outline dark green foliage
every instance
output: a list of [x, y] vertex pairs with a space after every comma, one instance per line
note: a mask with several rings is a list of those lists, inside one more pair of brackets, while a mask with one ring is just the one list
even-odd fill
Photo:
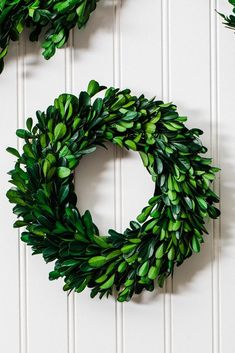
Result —
[[30, 36], [30, 41], [38, 41], [41, 34], [41, 32], [43, 37], [42, 41], [43, 55], [46, 59], [50, 59], [55, 53], [56, 49], [64, 46], [68, 39], [70, 30], [76, 26], [80, 29], [86, 25], [91, 13], [95, 10], [98, 0], [68, 0], [64, 1], [58, 0], [49, 0], [45, 1], [41, 0], [2, 0], [0, 3], [0, 74], [4, 67], [4, 58], [7, 54], [10, 41], [17, 41], [24, 28], [29, 27], [31, 31]]
[[234, 13], [229, 16], [227, 16], [225, 15], [220, 13], [220, 15], [224, 18], [225, 22], [224, 23], [227, 27], [231, 29], [235, 29], [235, 0], [228, 0], [230, 4], [234, 5], [233, 6], [233, 10], [231, 11]]
[[[92, 101], [91, 97], [102, 89], [97, 82], [91, 81], [87, 92], [81, 92], [79, 98], [65, 93], [55, 100], [54, 105], [49, 107], [46, 112], [37, 112], [37, 123], [33, 126], [31, 119], [27, 120], [27, 130], [18, 130], [17, 135], [26, 141], [21, 155], [13, 148], [7, 150], [18, 159], [11, 173], [11, 183], [15, 186], [6, 193], [10, 201], [15, 204], [14, 212], [20, 219], [15, 223], [15, 227], [27, 227], [22, 234], [22, 240], [32, 247], [34, 254], [42, 254], [46, 262], [56, 260], [54, 269], [50, 274], [51, 280], [61, 277], [65, 280], [64, 290], [80, 292], [87, 287], [92, 289], [91, 296], [112, 294], [114, 287], [118, 292], [118, 301], [129, 301], [134, 293], [139, 294], [144, 289], [152, 291], [156, 280], [161, 287], [165, 279], [173, 272], [175, 265], [179, 265], [194, 252], [199, 252], [205, 231], [204, 221], [206, 217], [217, 218], [220, 212], [212, 205], [220, 200], [209, 187], [219, 169], [211, 166], [211, 159], [202, 156], [206, 151], [198, 137], [203, 132], [198, 129], [189, 129], [183, 124], [187, 119], [176, 112], [176, 106], [171, 103], [165, 104], [161, 101], [149, 100], [143, 96], [138, 97], [132, 96], [129, 89], [123, 90], [112, 88], [106, 90], [104, 98]], [[150, 174], [155, 184], [154, 194], [135, 221], [130, 221], [130, 227], [121, 234], [113, 230], [109, 231], [110, 236], [100, 236], [88, 210], [81, 216], [76, 206], [77, 198], [74, 192], [73, 173], [83, 156], [94, 151], [97, 145], [103, 145], [108, 140], [121, 147], [139, 152], [144, 165]]]

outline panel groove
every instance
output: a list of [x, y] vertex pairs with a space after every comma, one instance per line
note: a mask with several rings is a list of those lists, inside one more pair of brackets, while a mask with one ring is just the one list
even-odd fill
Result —
[[[18, 262], [19, 270], [19, 333], [19, 353], [28, 353], [28, 304], [27, 281], [27, 253], [26, 244], [21, 242], [20, 237], [21, 232], [22, 231], [18, 230], [19, 248], [19, 257]], [[26, 52], [24, 39], [21, 39], [17, 47], [17, 110], [18, 128], [23, 128], [25, 124], [25, 64], [24, 57]], [[23, 143], [22, 140], [18, 138], [17, 141], [18, 149], [22, 151], [22, 147]]]
[[[120, 20], [121, 0], [113, 0], [113, 14], [114, 18], [113, 37], [113, 83], [115, 87], [120, 87], [121, 83], [121, 58], [120, 27]], [[122, 232], [122, 150], [115, 146], [114, 149], [114, 188], [115, 192], [114, 197], [115, 223], [115, 230]], [[124, 305], [116, 300], [115, 305], [116, 336], [116, 353], [124, 353]]]
[[[218, 9], [218, 4], [217, 0], [211, 0], [210, 3], [210, 65], [211, 69], [210, 76], [210, 100], [211, 122], [210, 131], [211, 129], [211, 149], [214, 162], [216, 166], [220, 164], [219, 157], [218, 129], [219, 109], [218, 79], [218, 16], [214, 9]], [[220, 344], [220, 337], [221, 333], [220, 324], [220, 251], [219, 247], [220, 239], [220, 231], [221, 223], [220, 219], [213, 222], [212, 227], [213, 236], [212, 251], [212, 341], [213, 353], [221, 353]], [[214, 189], [216, 193], [220, 194], [220, 178], [218, 175], [214, 185]]]
[[[162, 0], [161, 4], [162, 12], [162, 99], [166, 102], [170, 100], [170, 19], [169, 0]], [[172, 325], [173, 325], [172, 314], [172, 299], [173, 279], [168, 277], [164, 290], [164, 324], [164, 353], [172, 353], [172, 334], [173, 330]]]
[[[67, 335], [68, 353], [75, 353], [76, 349], [75, 328], [75, 293], [73, 292], [67, 295]], [[73, 83], [74, 61], [74, 30], [72, 30], [65, 50], [65, 59], [64, 57], [65, 65], [65, 89], [66, 93], [73, 93]], [[75, 177], [76, 173], [74, 176], [74, 182], [76, 183]]]

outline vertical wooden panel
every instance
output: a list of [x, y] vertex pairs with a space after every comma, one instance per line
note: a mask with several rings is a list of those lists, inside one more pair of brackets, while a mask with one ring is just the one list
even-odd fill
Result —
[[1, 183], [0, 194], [1, 220], [1, 239], [0, 244], [1, 248], [0, 265], [2, 270], [1, 277], [0, 306], [1, 317], [0, 318], [0, 330], [2, 333], [0, 343], [0, 350], [3, 352], [20, 352], [19, 339], [19, 289], [18, 266], [19, 262], [18, 255], [18, 234], [17, 230], [13, 230], [12, 226], [15, 220], [15, 216], [11, 212], [13, 205], [10, 205], [5, 195], [8, 189], [11, 187], [8, 181], [11, 177], [6, 173], [12, 169], [16, 158], [6, 152], [7, 146], [17, 147], [17, 139], [15, 133], [18, 124], [17, 117], [17, 45], [13, 45], [8, 55], [7, 61], [5, 65], [5, 70], [0, 79], [0, 92], [1, 114], [0, 122], [1, 140], [0, 150], [1, 166], [1, 174], [0, 179]]
[[[65, 49], [65, 92], [72, 93], [73, 93], [74, 73], [74, 47], [73, 49], [74, 43], [74, 30], [72, 30], [69, 37], [68, 41], [67, 46]], [[68, 340], [67, 345], [68, 353], [74, 353], [75, 351], [75, 294], [73, 293], [69, 293], [71, 294], [67, 296], [67, 328]]]
[[[28, 264], [27, 269], [28, 299], [28, 353], [37, 353], [41, 352], [48, 353], [54, 352], [61, 353], [66, 351], [67, 347], [67, 310], [66, 295], [62, 290], [62, 281], [48, 282], [48, 274], [53, 266], [52, 264], [46, 265], [41, 256], [32, 257], [30, 248], [27, 252], [28, 256], [27, 258]], [[64, 50], [58, 51], [54, 57], [49, 61], [45, 61], [40, 54], [41, 50], [38, 44], [32, 44], [27, 40], [25, 60], [25, 117], [32, 116], [34, 119], [36, 110], [45, 110], [49, 105], [53, 103], [54, 99], [65, 90], [65, 55]]]
[[[203, 137], [203, 141], [207, 147], [210, 147], [210, 66], [210, 13], [209, 1], [201, 0], [194, 2], [189, 2], [186, 0], [170, 1], [170, 49], [171, 53], [170, 58], [170, 99], [176, 103], [181, 114], [189, 117], [189, 126], [199, 127], [206, 133]], [[203, 246], [200, 254], [194, 256], [185, 262], [185, 264], [176, 270], [174, 278], [173, 315], [173, 335], [172, 348], [173, 352], [197, 352], [201, 351], [212, 352], [212, 287], [211, 266], [212, 232], [210, 227], [210, 235]]]
[[[74, 55], [75, 59], [74, 76], [74, 93], [86, 88], [89, 80], [93, 79], [98, 80], [100, 84], [109, 86], [113, 84], [113, 43], [114, 5], [112, 0], [104, 0], [99, 3], [98, 7], [84, 31], [75, 31], [74, 44]], [[76, 181], [76, 190], [78, 197], [78, 206], [81, 211], [90, 210], [95, 222], [103, 234], [107, 234], [107, 229], [115, 227], [115, 210], [114, 206], [115, 200], [114, 169], [114, 149], [110, 144], [107, 151], [103, 149], [99, 149], [91, 155], [84, 158], [77, 169], [75, 177]], [[101, 301], [97, 298], [91, 300], [89, 296], [90, 292], [88, 289], [85, 293], [75, 295], [75, 349], [76, 353], [84, 353], [89, 352], [106, 353], [115, 352], [116, 346], [116, 341], [115, 334], [116, 330], [115, 311], [115, 303], [113, 298]]]
[[[121, 87], [121, 24], [121, 20], [122, 0], [114, 0], [114, 22], [113, 45], [113, 85], [116, 87]], [[115, 193], [114, 197], [115, 205], [115, 230], [122, 233], [122, 162], [123, 150], [116, 146], [115, 149], [114, 174], [115, 182]], [[115, 310], [116, 318], [116, 353], [123, 353], [124, 349], [124, 328], [123, 315], [124, 303], [119, 303], [116, 299], [116, 312]]]
[[[235, 187], [234, 181], [235, 173], [235, 161], [234, 157], [235, 145], [234, 112], [234, 89], [233, 84], [235, 79], [234, 62], [235, 54], [234, 31], [227, 29], [221, 24], [219, 28], [218, 38], [219, 44], [218, 72], [219, 88], [219, 133], [218, 137], [219, 149], [219, 156], [221, 171], [220, 189], [221, 199], [221, 227], [220, 231], [221, 243], [220, 265], [221, 270], [219, 274], [220, 278], [220, 285], [218, 289], [220, 293], [220, 315], [221, 319], [220, 334], [220, 353], [235, 352], [235, 345], [233, 325], [232, 321], [235, 314], [235, 308], [233, 296], [235, 288], [235, 277], [234, 273], [235, 263], [235, 239], [234, 235], [235, 223], [234, 213]], [[231, 14], [232, 7], [225, 1], [218, 1], [219, 11], [224, 13]]]
[[[19, 348], [20, 352], [24, 352], [28, 353], [28, 303], [27, 280], [27, 266], [26, 245], [20, 241], [20, 236], [21, 232], [19, 228], [18, 232], [19, 242], [19, 294], [19, 312], [20, 346]], [[17, 67], [17, 115], [18, 127], [20, 128], [24, 126], [25, 118], [24, 119], [25, 109], [25, 47], [25, 43], [24, 38], [21, 38], [18, 44]], [[23, 143], [22, 139], [18, 139], [18, 149], [22, 152]]]
[[[162, 0], [161, 17], [162, 15], [162, 45], [161, 49], [162, 55], [162, 98], [164, 102], [170, 102], [170, 5], [169, 0]], [[164, 288], [164, 353], [172, 353], [172, 331], [173, 327], [172, 322], [172, 291], [173, 281], [171, 277], [167, 279]]]
[[[161, 55], [162, 41], [161, 8], [161, 1], [149, 0], [144, 2], [140, 0], [129, 0], [123, 2], [120, 27], [121, 31], [121, 86], [131, 88], [133, 93], [139, 95], [143, 93], [149, 98], [156, 96], [161, 99], [162, 95], [162, 59]], [[162, 292], [158, 290], [152, 293], [145, 293], [129, 303], [124, 304], [124, 352], [128, 353], [135, 352], [152, 351], [164, 352], [164, 296]], [[140, 158], [137, 153], [124, 153], [122, 161], [122, 223], [123, 231], [129, 224], [130, 220], [134, 220], [153, 194], [154, 190], [154, 185], [150, 176], [143, 166]]]
[[[218, 42], [218, 25], [221, 19], [215, 11], [215, 8], [218, 9], [218, 0], [212, 0], [210, 3], [210, 80], [210, 92], [211, 114], [211, 150], [214, 160], [215, 165], [220, 165], [219, 154], [218, 134], [219, 130], [219, 113], [218, 106], [219, 108], [218, 73], [218, 53], [219, 49]], [[213, 239], [212, 246], [212, 345], [213, 353], [219, 353], [220, 351], [220, 309], [220, 226], [221, 218], [212, 222]], [[214, 184], [214, 190], [218, 195], [220, 191], [220, 177], [218, 174]]]

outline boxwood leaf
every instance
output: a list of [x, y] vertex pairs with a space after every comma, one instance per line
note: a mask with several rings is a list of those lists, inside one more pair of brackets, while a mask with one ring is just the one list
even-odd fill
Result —
[[144, 276], [148, 273], [149, 267], [149, 261], [147, 261], [143, 263], [139, 269], [138, 274], [138, 275], [142, 277], [143, 276]]
[[14, 148], [10, 147], [9, 147], [5, 150], [18, 158], [20, 157], [20, 155], [18, 151]]
[[113, 284], [115, 279], [115, 274], [113, 274], [104, 284], [99, 287], [103, 290], [106, 289], [110, 289], [108, 288], [112, 287]]
[[105, 89], [105, 86], [100, 86], [98, 82], [94, 80], [91, 80], [89, 83], [87, 91], [90, 96], [91, 97], [92, 97], [102, 90]]
[[65, 167], [58, 167], [57, 169], [57, 173], [59, 177], [60, 178], [64, 178], [68, 177], [71, 173], [71, 170], [69, 168]]
[[67, 129], [65, 124], [64, 123], [61, 123], [57, 124], [54, 130], [54, 136], [56, 141], [64, 137], [66, 133]]
[[96, 256], [91, 258], [90, 258], [88, 262], [91, 267], [96, 268], [102, 267], [102, 266], [106, 264], [106, 260], [107, 261], [105, 256]]

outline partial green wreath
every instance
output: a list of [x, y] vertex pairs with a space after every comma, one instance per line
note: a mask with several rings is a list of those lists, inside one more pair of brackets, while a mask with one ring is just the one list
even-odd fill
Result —
[[[119, 301], [129, 301], [134, 294], [139, 294], [144, 290], [153, 291], [156, 281], [160, 287], [169, 275], [173, 275], [175, 265], [179, 266], [194, 252], [198, 253], [203, 242], [203, 234], [207, 232], [205, 226], [205, 218], [218, 218], [219, 210], [212, 205], [220, 199], [211, 189], [210, 185], [219, 169], [211, 166], [211, 159], [202, 156], [207, 150], [202, 144], [199, 137], [203, 132], [199, 129], [188, 129], [184, 124], [187, 118], [179, 115], [176, 110], [176, 106], [171, 103], [164, 104], [161, 100], [147, 99], [142, 95], [138, 98], [132, 95], [129, 89], [122, 90], [111, 88], [106, 89], [104, 97], [93, 100], [93, 96], [105, 88], [100, 86], [96, 81], [91, 81], [86, 92], [81, 92], [79, 97], [64, 93], [44, 112], [37, 111], [37, 120], [34, 125], [32, 118], [27, 119], [27, 130], [19, 129], [16, 134], [25, 141], [22, 154], [12, 147], [7, 150], [18, 158], [14, 168], [10, 173], [13, 186], [7, 193], [10, 202], [16, 204], [13, 211], [20, 219], [15, 222], [14, 227], [27, 227], [20, 238], [32, 248], [34, 254], [41, 254], [46, 262], [55, 261], [54, 269], [48, 277], [52, 280], [63, 277], [65, 282], [64, 291], [82, 292], [86, 287], [91, 288], [91, 297], [109, 295], [117, 291]], [[131, 221], [129, 226], [122, 234], [109, 229], [109, 236], [100, 235], [97, 227], [93, 222], [89, 210], [81, 215], [77, 207], [77, 197], [74, 191], [74, 174], [83, 156], [95, 151], [97, 145], [104, 146], [107, 141], [126, 149], [138, 152], [155, 185], [154, 194], [135, 221]]]
[[228, 0], [230, 4], [234, 5], [233, 6], [233, 10], [231, 11], [234, 13], [228, 16], [225, 15], [221, 13], [219, 13], [223, 18], [225, 20], [224, 24], [225, 24], [227, 28], [234, 29], [235, 29], [235, 0]]
[[10, 42], [11, 41], [18, 41], [20, 35], [26, 27], [30, 28], [31, 32], [29, 37], [31, 41], [38, 41], [42, 32], [42, 41], [43, 55], [46, 59], [50, 59], [55, 53], [56, 49], [64, 46], [68, 39], [70, 30], [76, 26], [80, 29], [85, 26], [91, 14], [96, 8], [97, 2], [100, 0], [68, 0], [64, 1], [56, 0], [49, 0], [45, 1], [41, 0], [1, 0], [0, 5], [0, 74], [4, 67], [4, 59], [7, 54]]

